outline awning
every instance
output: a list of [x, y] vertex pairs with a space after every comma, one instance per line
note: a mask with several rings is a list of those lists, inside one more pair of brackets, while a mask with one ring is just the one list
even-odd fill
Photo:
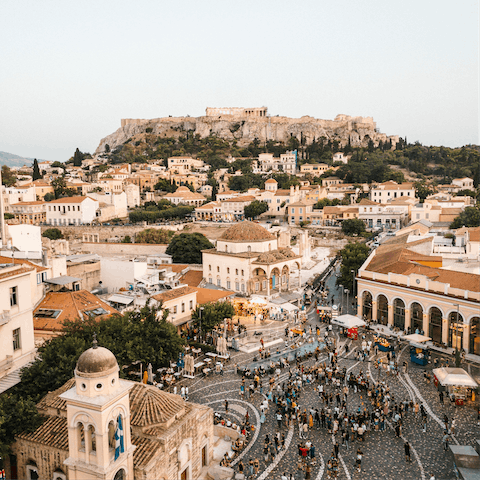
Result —
[[346, 315], [343, 315], [332, 318], [331, 323], [339, 325], [345, 328], [353, 328], [365, 325], [365, 321], [355, 316], [348, 314], [344, 314]]
[[66, 285], [70, 283], [77, 282], [81, 281], [81, 278], [74, 277], [68, 276], [59, 276], [61, 277], [56, 277], [48, 279], [47, 278], [44, 282], [49, 284], [60, 285]]
[[478, 385], [472, 377], [464, 370], [460, 368], [451, 368], [445, 367], [443, 368], [433, 369], [433, 373], [442, 386], [463, 386], [472, 388], [476, 388]]
[[116, 294], [111, 296], [107, 299], [109, 302], [122, 304], [127, 305], [131, 304], [134, 300], [134, 299], [135, 298], [122, 295]]
[[250, 302], [250, 303], [254, 304], [263, 305], [267, 305], [268, 302], [264, 299], [259, 297], [253, 297]]
[[290, 303], [283, 303], [285, 304], [281, 304], [279, 307], [290, 312], [291, 312], [299, 310], [299, 308]]
[[426, 335], [415, 334], [412, 334], [408, 335], [402, 336], [402, 338], [408, 341], [418, 343], [422, 343], [431, 340], [431, 337], [425, 336]]

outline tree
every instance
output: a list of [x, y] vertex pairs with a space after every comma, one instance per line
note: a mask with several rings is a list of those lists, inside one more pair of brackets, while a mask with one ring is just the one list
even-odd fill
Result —
[[2, 185], [4, 185], [8, 187], [15, 185], [16, 181], [16, 176], [7, 165], [2, 165], [1, 170], [2, 181]]
[[232, 304], [228, 302], [219, 302], [215, 303], [208, 303], [196, 309], [192, 314], [193, 323], [197, 329], [201, 325], [201, 329], [203, 333], [212, 331], [214, 327], [223, 322], [225, 318], [231, 318], [235, 313], [235, 311]]
[[55, 194], [49, 192], [44, 195], [44, 200], [45, 202], [49, 202], [53, 200], [55, 200]]
[[82, 164], [83, 156], [79, 149], [77, 148], [75, 151], [73, 158], [73, 165], [77, 167], [80, 167]]
[[449, 229], [457, 229], [463, 227], [478, 227], [480, 224], [480, 209], [477, 207], [466, 207], [464, 211], [458, 215], [450, 225]]
[[168, 193], [172, 193], [176, 191], [177, 187], [175, 184], [165, 179], [159, 179], [157, 183], [155, 184], [154, 188], [155, 190], [164, 191]]
[[254, 201], [249, 204], [250, 205], [245, 206], [244, 211], [245, 218], [255, 218], [257, 217], [268, 210], [268, 205], [266, 202], [262, 201], [254, 200]]
[[358, 219], [347, 219], [343, 221], [342, 226], [342, 232], [347, 235], [360, 235], [365, 232], [366, 228], [365, 229], [365, 224], [362, 220]]
[[68, 187], [67, 186], [65, 178], [61, 176], [52, 181], [51, 184], [54, 189], [55, 197], [56, 199], [64, 197], [74, 196], [78, 194], [77, 193], [76, 190]]
[[423, 203], [426, 198], [430, 195], [436, 193], [436, 190], [434, 186], [425, 182], [426, 181], [419, 181], [414, 183], [414, 187], [416, 192], [416, 197], [419, 198], [421, 203]]
[[166, 250], [167, 254], [172, 255], [172, 259], [174, 263], [187, 263], [202, 264], [202, 250], [215, 248], [203, 234], [196, 232], [194, 233], [182, 233], [173, 237], [169, 245]]
[[363, 243], [349, 243], [339, 252], [342, 259], [342, 263], [340, 269], [340, 275], [336, 281], [336, 285], [342, 285], [353, 293], [353, 283], [354, 275], [352, 274], [352, 270], [356, 273], [368, 257], [369, 253], [369, 248]]
[[48, 238], [51, 240], [56, 240], [61, 239], [63, 238], [63, 234], [60, 229], [56, 228], [48, 228], [43, 232], [42, 237]]
[[33, 166], [33, 172], [32, 177], [34, 181], [42, 178], [42, 176], [39, 168], [37, 159], [34, 159]]
[[160, 229], [150, 228], [142, 231], [136, 234], [135, 243], [161, 244], [168, 244], [174, 233], [172, 230]]
[[121, 243], [125, 243], [128, 244], [132, 243], [131, 238], [129, 235], [127, 235], [122, 239]]

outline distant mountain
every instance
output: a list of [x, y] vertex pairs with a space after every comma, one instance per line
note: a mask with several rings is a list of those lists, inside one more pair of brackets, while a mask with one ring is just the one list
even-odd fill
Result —
[[[21, 167], [24, 165], [31, 166], [33, 163], [33, 158], [26, 157], [22, 157], [17, 155], [5, 152], [0, 151], [0, 165], [6, 165], [10, 167]], [[36, 159], [40, 162], [44, 160]]]

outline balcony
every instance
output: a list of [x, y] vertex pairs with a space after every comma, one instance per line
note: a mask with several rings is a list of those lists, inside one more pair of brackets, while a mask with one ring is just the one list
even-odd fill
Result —
[[10, 312], [6, 310], [5, 310], [1, 313], [0, 314], [0, 326], [7, 324], [10, 320]]

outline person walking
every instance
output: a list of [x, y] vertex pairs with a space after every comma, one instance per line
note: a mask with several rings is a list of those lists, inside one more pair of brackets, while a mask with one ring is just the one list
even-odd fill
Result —
[[440, 391], [439, 394], [439, 400], [442, 405], [444, 404], [444, 395], [442, 391]]
[[360, 446], [357, 450], [356, 459], [356, 467], [359, 473], [361, 470], [361, 465], [363, 454], [362, 449], [361, 451]]
[[405, 441], [404, 445], [404, 449], [405, 453], [406, 462], [411, 462], [410, 451], [410, 445], [408, 441]]
[[228, 413], [228, 407], [229, 403], [228, 405], [228, 400], [225, 400], [225, 412]]

